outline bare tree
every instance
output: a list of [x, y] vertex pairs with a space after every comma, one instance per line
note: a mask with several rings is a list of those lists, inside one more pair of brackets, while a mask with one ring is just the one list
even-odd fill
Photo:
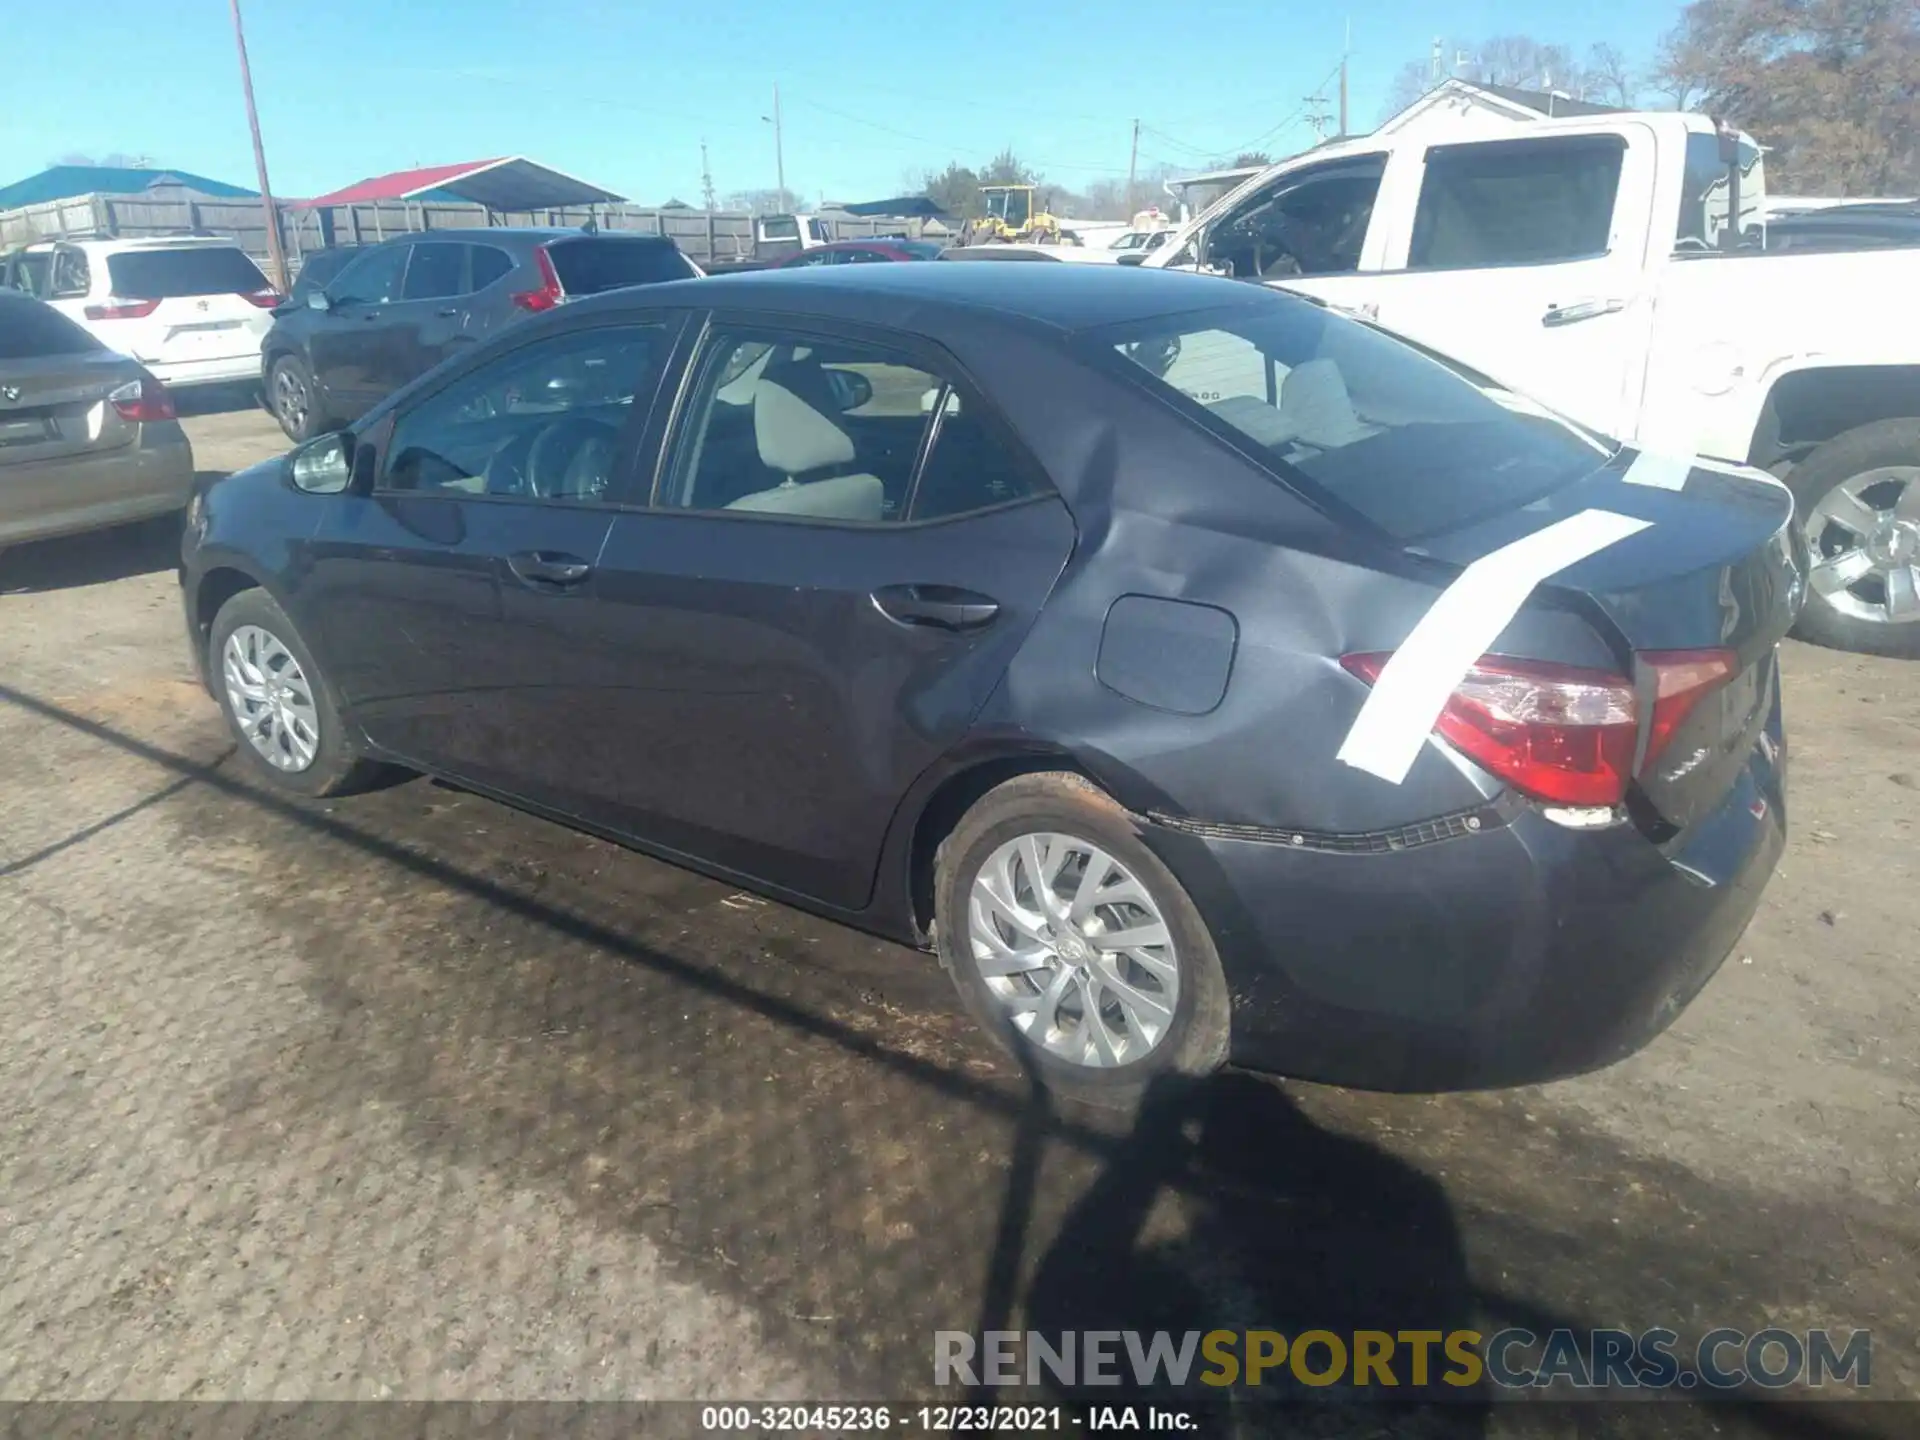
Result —
[[1409, 107], [1437, 83], [1432, 78], [1430, 62], [1425, 60], [1409, 60], [1396, 74], [1390, 85], [1380, 118], [1382, 123]]
[[1611, 44], [1597, 43], [1590, 47], [1584, 68], [1587, 82], [1586, 99], [1627, 109], [1634, 108], [1636, 97], [1636, 83], [1634, 74], [1621, 51]]
[[1805, 0], [1789, 5], [1774, 0], [1695, 0], [1662, 50], [1672, 83], [1699, 82], [1701, 106], [1749, 131], [1770, 148], [1769, 177], [1773, 189], [1851, 195], [1911, 194], [1920, 187], [1920, 5], [1913, 0]]
[[1707, 77], [1695, 68], [1695, 57], [1689, 54], [1677, 30], [1664, 37], [1657, 51], [1648, 77], [1649, 85], [1676, 110], [1688, 110], [1704, 95], [1708, 87]]

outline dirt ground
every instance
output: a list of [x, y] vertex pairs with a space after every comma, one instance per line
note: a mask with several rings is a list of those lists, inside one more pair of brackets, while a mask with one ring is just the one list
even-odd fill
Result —
[[[1575, 1326], [1871, 1329], [1875, 1394], [1920, 1401], [1920, 1063], [1917, 971], [1920, 667], [1788, 645], [1791, 845], [1754, 926], [1716, 979], [1669, 1033], [1625, 1064], [1580, 1080], [1498, 1094], [1390, 1098], [1227, 1075], [1181, 1115], [1126, 1121], [1043, 1109], [963, 1020], [934, 962], [424, 780], [344, 802], [289, 805], [247, 784], [212, 703], [190, 681], [166, 536], [141, 531], [24, 547], [0, 562], [0, 1398], [842, 1398], [928, 1394], [935, 1329], [1137, 1329]], [[1498, 1404], [1419, 1417], [1352, 1405], [1288, 1424], [1314, 1434], [1665, 1434], [1680, 1406], [1605, 1417]], [[1920, 1434], [1920, 1409], [1853, 1405], [1715, 1410], [1701, 1434]], [[242, 410], [189, 420], [201, 466], [229, 469], [277, 448], [265, 417]], [[1243, 1407], [1219, 1425], [1269, 1434]]]

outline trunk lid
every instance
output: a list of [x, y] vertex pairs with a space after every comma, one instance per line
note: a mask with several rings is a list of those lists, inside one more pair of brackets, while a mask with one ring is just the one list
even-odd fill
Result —
[[106, 451], [133, 443], [139, 426], [121, 418], [106, 398], [112, 390], [141, 378], [141, 369], [122, 355], [102, 350], [82, 354], [23, 359], [0, 359], [0, 467], [57, 459], [82, 453]]
[[97, 335], [148, 364], [174, 364], [230, 359], [256, 353], [273, 320], [270, 308], [247, 297], [272, 293], [266, 277], [243, 251], [233, 246], [184, 245], [145, 247], [112, 254], [106, 259], [113, 301], [153, 302], [148, 313], [94, 321]]
[[1520, 508], [1426, 540], [1416, 550], [1462, 567], [1504, 545], [1584, 510], [1604, 510], [1649, 522], [1647, 527], [1570, 565], [1541, 586], [1535, 597], [1575, 608], [1610, 643], [1637, 684], [1643, 753], [1649, 737], [1656, 677], [1648, 656], [1677, 651], [1724, 650], [1734, 656], [1734, 674], [1695, 703], [1635, 782], [1664, 821], [1682, 828], [1717, 805], [1735, 781], [1767, 719], [1775, 684], [1775, 647], [1793, 625], [1804, 594], [1807, 559], [1787, 488], [1758, 472], [1650, 459], [1636, 470], [1637, 453], [1626, 449], [1600, 470]]

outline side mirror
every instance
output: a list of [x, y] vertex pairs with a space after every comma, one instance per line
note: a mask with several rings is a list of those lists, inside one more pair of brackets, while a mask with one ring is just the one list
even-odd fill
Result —
[[1131, 250], [1120, 255], [1116, 263], [1122, 266], [1136, 267], [1142, 265], [1148, 256], [1145, 252], [1138, 250]]
[[305, 302], [308, 308], [324, 314], [333, 308], [333, 303], [325, 291], [316, 289], [308, 293]]
[[344, 492], [353, 481], [353, 436], [345, 432], [334, 432], [317, 437], [295, 448], [288, 457], [288, 477], [294, 487], [309, 494], [336, 494]]
[[842, 413], [859, 409], [871, 401], [874, 393], [873, 384], [866, 376], [857, 372], [840, 369], [831, 369], [827, 372], [836, 404]]

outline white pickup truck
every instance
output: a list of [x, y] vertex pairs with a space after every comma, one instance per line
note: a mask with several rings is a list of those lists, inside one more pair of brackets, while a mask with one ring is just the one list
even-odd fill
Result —
[[[1459, 360], [1599, 431], [1647, 450], [1714, 457], [1771, 470], [1793, 489], [1815, 563], [1799, 634], [1847, 649], [1920, 657], [1920, 249], [1766, 253], [1761, 243], [1765, 176], [1758, 148], [1695, 114], [1618, 113], [1524, 124], [1492, 135], [1420, 132], [1339, 141], [1268, 169], [1214, 202], [1140, 263], [1149, 268], [1196, 268], [1304, 291]], [[1727, 236], [1729, 214], [1742, 216], [1738, 237]]]

